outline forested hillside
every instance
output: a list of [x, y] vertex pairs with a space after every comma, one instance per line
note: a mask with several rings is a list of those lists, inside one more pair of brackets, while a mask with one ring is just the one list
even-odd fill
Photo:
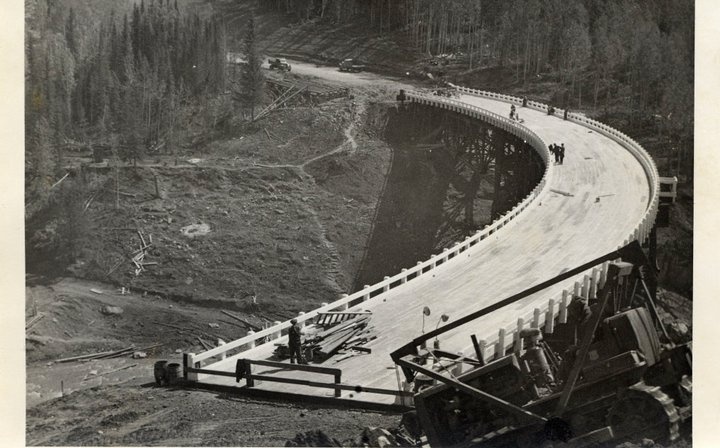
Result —
[[318, 19], [342, 23], [364, 20], [377, 33], [403, 33], [412, 39], [413, 49], [431, 55], [452, 54], [461, 60], [468, 70], [493, 67], [511, 67], [515, 82], [526, 84], [544, 75], [557, 74], [562, 82], [570, 82], [570, 89], [564, 101], [568, 107], [600, 108], [616, 97], [627, 98], [628, 106], [640, 113], [651, 111], [665, 118], [667, 126], [686, 143], [691, 142], [693, 101], [694, 27], [694, 2], [689, 0], [411, 0], [265, 0], [258, 3], [263, 10], [289, 13], [302, 20]]
[[[680, 175], [684, 205], [677, 220], [684, 231], [691, 228], [693, 133], [694, 2], [690, 0], [167, 0], [64, 0], [26, 0], [26, 217], [43, 210], [78, 215], [71, 211], [82, 188], [70, 180], [55, 188], [55, 182], [65, 175], [63, 157], [81, 148], [103, 151], [112, 163], [137, 160], [159, 152], [169, 154], [188, 144], [188, 130], [210, 133], [228, 117], [243, 115], [250, 97], [243, 89], [241, 75], [226, 65], [226, 51], [245, 53], [248, 19], [256, 16], [258, 51], [332, 64], [345, 57], [358, 57], [371, 68], [398, 75], [410, 74], [447, 80], [474, 87], [527, 96], [594, 116], [641, 140], [653, 154], [663, 175]], [[682, 244], [668, 252], [690, 262], [690, 229]], [[68, 229], [81, 227], [69, 217]]]
[[222, 22], [204, 19], [179, 7], [177, 1], [138, 2], [118, 2], [94, 9], [81, 2], [55, 2], [44, 0], [28, 0], [26, 7], [26, 187], [30, 212], [44, 205], [44, 200], [62, 162], [63, 149], [75, 142], [90, 143], [108, 148], [115, 157], [126, 160], [141, 158], [146, 150], [161, 141], [173, 146], [176, 132], [185, 125], [184, 107], [213, 97], [225, 89], [225, 61], [224, 30]]

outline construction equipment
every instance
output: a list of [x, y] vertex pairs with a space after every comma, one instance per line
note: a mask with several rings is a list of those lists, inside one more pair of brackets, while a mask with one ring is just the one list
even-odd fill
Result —
[[268, 60], [269, 64], [269, 69], [272, 70], [276, 69], [280, 71], [291, 71], [291, 66], [286, 59], [280, 58], [272, 58]]
[[[391, 355], [402, 368], [408, 382], [416, 382], [415, 403], [418, 423], [431, 446], [551, 446], [555, 443], [583, 446], [612, 440], [618, 442], [648, 438], [660, 443], [675, 440], [679, 434], [679, 423], [691, 417], [692, 344], [672, 342], [660, 319], [646, 277], [648, 262], [638, 243], [634, 242], [625, 247], [418, 338]], [[427, 340], [517, 301], [604, 261], [610, 262], [606, 281], [594, 300], [575, 299], [567, 309], [567, 322], [559, 324], [543, 339], [541, 330], [534, 328], [521, 331], [517, 337], [526, 343], [512, 353], [487, 362], [478, 349], [477, 359], [461, 359], [473, 369], [455, 376], [444, 365], [449, 360], [458, 363], [458, 354], [424, 348]]]
[[353, 59], [345, 59], [339, 63], [339, 70], [341, 71], [356, 72], [360, 72], [365, 70], [365, 65], [360, 64]]

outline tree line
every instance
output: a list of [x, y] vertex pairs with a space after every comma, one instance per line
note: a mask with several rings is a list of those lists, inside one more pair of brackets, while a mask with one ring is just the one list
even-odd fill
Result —
[[623, 98], [634, 111], [660, 114], [673, 132], [688, 138], [692, 131], [694, 43], [694, 0], [345, 0], [260, 0], [257, 5], [264, 10], [292, 14], [301, 20], [318, 19], [347, 23], [363, 19], [378, 33], [402, 32], [409, 38], [416, 50], [431, 55], [451, 54], [459, 56], [468, 69], [499, 67], [511, 68], [516, 82], [526, 84], [550, 74], [569, 87], [563, 106], [600, 109], [607, 107], [612, 98]]
[[205, 19], [178, 8], [177, 0], [143, 0], [121, 14], [110, 13], [93, 27], [79, 22], [74, 10], [52, 0], [26, 0], [26, 189], [28, 201], [43, 200], [61, 164], [63, 142], [72, 141], [92, 142], [109, 148], [120, 159], [138, 159], [148, 149], [163, 143], [173, 145], [178, 131], [182, 126], [184, 110], [189, 106], [226, 90], [226, 70], [225, 29], [220, 21]]

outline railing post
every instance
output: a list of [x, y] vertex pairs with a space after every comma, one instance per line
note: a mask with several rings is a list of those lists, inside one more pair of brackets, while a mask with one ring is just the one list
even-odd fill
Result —
[[305, 312], [301, 311], [299, 312], [298, 313], [298, 324], [302, 329], [305, 325], [305, 321], [301, 319], [305, 314]]
[[549, 299], [548, 305], [548, 309], [546, 313], [544, 333], [551, 334], [554, 332], [554, 317], [555, 299]]
[[567, 289], [562, 291], [562, 296], [559, 311], [559, 323], [563, 324], [567, 323], [567, 315], [568, 297], [568, 293]]
[[[219, 347], [227, 344], [226, 343], [224, 340], [223, 340], [219, 338], [217, 340], [217, 346]], [[222, 352], [220, 355], [220, 359], [222, 360], [226, 359], [226, 352]]]
[[599, 288], [603, 288], [604, 287], [607, 280], [607, 277], [609, 264], [608, 260], [602, 264], [601, 272], [600, 275]]
[[[345, 304], [341, 304], [338, 308], [338, 310], [343, 311], [347, 310], [348, 308], [348, 303], [343, 303]], [[348, 294], [341, 294], [341, 300], [346, 299], [348, 296]]]
[[194, 363], [194, 359], [195, 353], [183, 353], [183, 376], [185, 380], [190, 381], [194, 381], [194, 382], [198, 381], [198, 374], [193, 372], [188, 372], [188, 367], [195, 367]]
[[363, 297], [363, 301], [366, 301], [370, 299], [370, 285], [364, 285], [363, 289], [365, 293], [364, 293]]
[[538, 307], [534, 309], [533, 317], [532, 328], [539, 328], [540, 324], [540, 317], [541, 311]]
[[505, 336], [506, 338], [506, 330], [503, 328], [501, 328], [498, 333], [498, 340], [496, 348], [496, 355], [497, 357], [501, 357], [505, 355], [506, 351]]
[[[385, 292], [389, 290], [390, 289], [390, 285], [389, 284], [385, 284], [387, 285], [383, 286], [383, 292]], [[385, 275], [384, 280], [385, 281], [389, 280], [390, 277]]]
[[[272, 338], [273, 339], [279, 339], [282, 335], [282, 330], [277, 330], [277, 331], [273, 333]], [[274, 321], [272, 326], [276, 326], [281, 325], [282, 322], [278, 321]]]
[[[255, 340], [253, 339], [246, 344], [246, 351], [255, 347]], [[252, 330], [248, 330], [246, 336], [251, 336], [255, 334], [255, 331]]]
[[582, 297], [589, 300], [589, 277], [586, 273], [583, 278], [582, 288], [581, 293]]
[[[339, 372], [334, 374], [334, 381], [336, 385], [342, 384], [341, 383], [341, 372]], [[341, 397], [342, 390], [338, 387], [336, 387], [335, 390], [335, 397]]]
[[478, 341], [479, 352], [481, 356], [481, 359], [477, 360], [483, 363], [487, 363], [488, 358], [485, 354], [487, 346], [487, 341], [483, 339], [482, 339]]
[[591, 298], [595, 298], [596, 296], [596, 291], [597, 283], [596, 278], [597, 270], [598, 269], [594, 268], [593, 269], [590, 276], [589, 283], [589, 293], [588, 297]]
[[403, 275], [401, 279], [401, 284], [403, 284], [407, 283], [407, 276], [406, 271], [407, 273], [407, 268], [402, 268], [401, 271], [402, 274], [403, 272]]
[[515, 343], [514, 352], [520, 356], [523, 350], [523, 341], [520, 334], [523, 329], [524, 325], [524, 318], [518, 318], [517, 323], [517, 329], [515, 335]]

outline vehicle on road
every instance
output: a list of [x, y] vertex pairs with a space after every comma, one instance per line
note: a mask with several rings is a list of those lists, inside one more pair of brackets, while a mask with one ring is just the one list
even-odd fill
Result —
[[269, 66], [270, 70], [272, 70], [276, 69], [280, 71], [291, 71], [291, 66], [287, 61], [286, 59], [282, 58], [273, 58], [269, 59]]
[[339, 71], [355, 72], [359, 72], [365, 70], [365, 65], [357, 63], [354, 59], [345, 59], [339, 63]]

